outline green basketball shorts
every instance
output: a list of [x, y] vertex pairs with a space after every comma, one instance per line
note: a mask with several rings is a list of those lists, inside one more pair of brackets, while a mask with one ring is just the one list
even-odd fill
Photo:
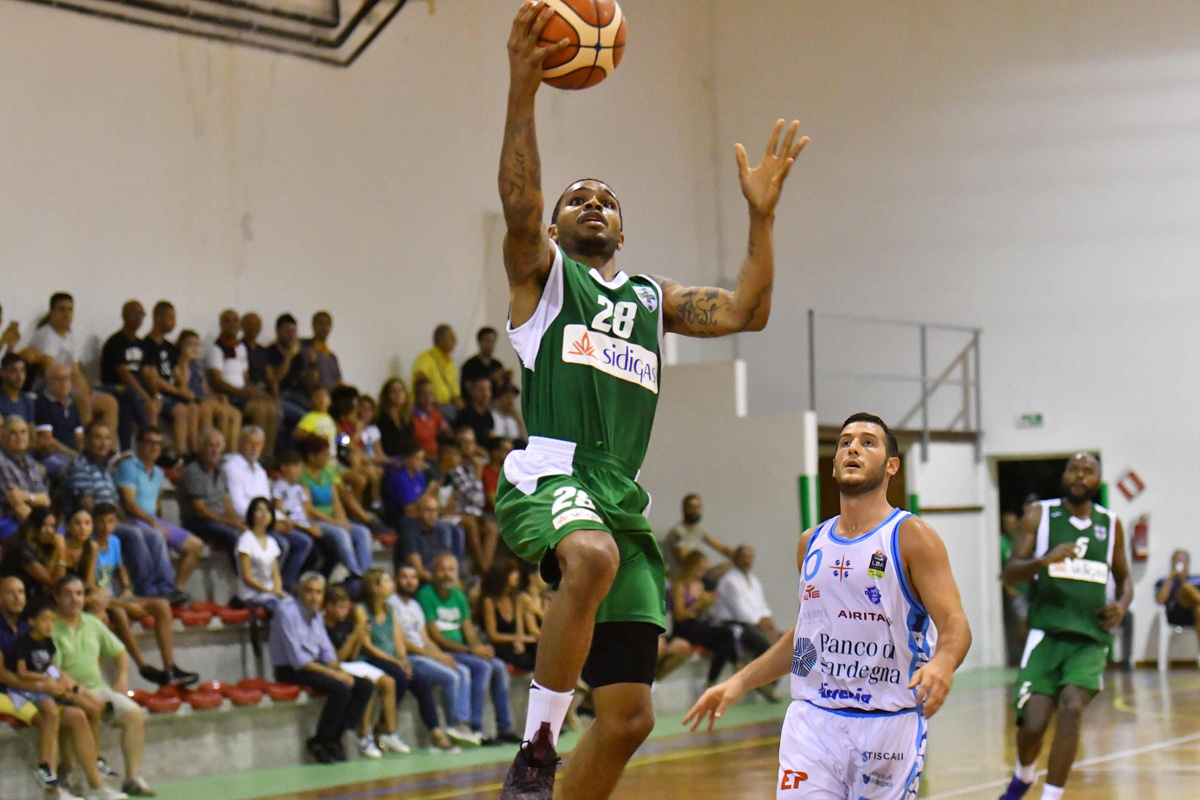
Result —
[[1072, 685], [1093, 693], [1101, 689], [1110, 645], [1084, 637], [1059, 634], [1036, 630], [1030, 630], [1017, 680], [1014, 703], [1019, 719], [1030, 696], [1040, 694], [1056, 699], [1065, 686]]
[[649, 495], [634, 480], [635, 469], [604, 453], [558, 440], [532, 437], [526, 451], [514, 451], [506, 460], [497, 486], [496, 515], [504, 542], [522, 559], [539, 565], [542, 576], [553, 586], [562, 578], [554, 550], [570, 533], [580, 530], [596, 530], [610, 533], [620, 553], [620, 565], [610, 591], [597, 612], [596, 622], [646, 622], [665, 628], [665, 568], [662, 554], [644, 514], [650, 503]]

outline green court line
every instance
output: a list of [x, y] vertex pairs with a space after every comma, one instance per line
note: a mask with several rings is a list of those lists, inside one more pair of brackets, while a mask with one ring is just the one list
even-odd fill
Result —
[[[516, 751], [515, 745], [493, 747], [465, 749], [461, 754], [451, 756], [421, 751], [405, 756], [388, 755], [378, 760], [355, 758], [345, 763], [332, 765], [305, 764], [272, 769], [256, 770], [167, 783], [156, 788], [160, 800], [193, 800], [198, 797], [216, 797], [222, 800], [245, 800], [296, 793], [442, 771], [505, 765], [511, 761]], [[728, 710], [719, 724], [720, 730], [783, 719], [788, 703], [742, 702]], [[1012, 681], [1015, 671], [1002, 668], [963, 671], [955, 677], [954, 692], [977, 691], [1002, 686]], [[683, 713], [660, 715], [650, 740], [676, 736], [687, 731], [681, 724]], [[567, 753], [575, 746], [580, 733], [564, 733], [560, 739], [561, 751]]]

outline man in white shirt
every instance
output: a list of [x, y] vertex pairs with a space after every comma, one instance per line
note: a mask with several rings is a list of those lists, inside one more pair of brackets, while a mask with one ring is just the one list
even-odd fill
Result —
[[[237, 452], [226, 457], [220, 465], [226, 479], [229, 497], [234, 510], [239, 516], [245, 518], [252, 500], [258, 497], [266, 498], [274, 506], [270, 481], [265, 469], [259, 461], [265, 445], [265, 433], [257, 425], [246, 425], [241, 432]], [[274, 527], [270, 534], [281, 550], [280, 565], [281, 575], [285, 591], [292, 591], [313, 546], [313, 541], [309, 534], [293, 526], [288, 516], [277, 513]]]
[[243, 412], [245, 419], [261, 427], [264, 432], [266, 452], [273, 455], [276, 435], [281, 414], [278, 402], [263, 390], [255, 387], [250, 383], [248, 374], [249, 362], [246, 346], [239, 340], [240, 326], [240, 316], [233, 309], [225, 309], [220, 316], [220, 334], [208, 351], [206, 376], [214, 392], [225, 395], [232, 404]]
[[771, 609], [767, 603], [761, 582], [751, 573], [755, 558], [755, 550], [748, 545], [742, 544], [733, 551], [733, 568], [726, 572], [718, 583], [716, 590], [717, 599], [713, 611], [714, 619], [735, 623], [742, 627], [741, 646], [755, 657], [762, 654], [781, 636], [773, 621]]

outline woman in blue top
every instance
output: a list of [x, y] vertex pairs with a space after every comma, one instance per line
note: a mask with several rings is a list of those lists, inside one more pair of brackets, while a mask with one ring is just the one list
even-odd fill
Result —
[[237, 442], [242, 423], [242, 413], [222, 395], [210, 393], [202, 364], [203, 348], [197, 333], [188, 328], [180, 332], [176, 342], [179, 358], [176, 368], [176, 380], [180, 386], [186, 386], [199, 403], [199, 413], [193, 418], [194, 428], [189, 433], [191, 452], [199, 452], [201, 445], [199, 440], [200, 432], [213, 428], [221, 431], [230, 447]]

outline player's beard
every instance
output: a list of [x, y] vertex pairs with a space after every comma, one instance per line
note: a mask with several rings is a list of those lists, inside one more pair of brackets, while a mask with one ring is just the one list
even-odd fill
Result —
[[875, 490], [882, 484], [886, 477], [887, 464], [885, 460], [876, 471], [864, 475], [863, 480], [857, 483], [843, 483], [835, 477], [835, 481], [841, 494], [853, 497], [867, 494]]
[[1064, 485], [1064, 493], [1067, 499], [1074, 503], [1082, 503], [1095, 499], [1098, 493], [1098, 489], [1094, 490], [1084, 487], [1076, 491], [1075, 485]]
[[617, 239], [610, 236], [607, 231], [594, 235], [581, 235], [579, 231], [573, 231], [563, 248], [568, 254], [589, 257], [603, 257], [606, 261], [612, 259], [618, 248]]

